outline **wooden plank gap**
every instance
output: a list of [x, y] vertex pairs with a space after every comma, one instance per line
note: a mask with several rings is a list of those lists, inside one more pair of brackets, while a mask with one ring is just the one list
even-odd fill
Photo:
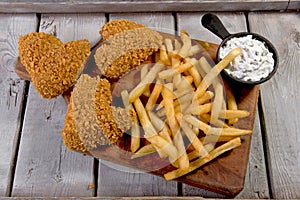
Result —
[[258, 110], [259, 118], [261, 130], [262, 138], [262, 142], [265, 161], [266, 172], [268, 187], [269, 191], [270, 199], [273, 199], [273, 191], [271, 185], [271, 177], [273, 177], [272, 172], [272, 170], [270, 166], [271, 161], [270, 160], [270, 156], [267, 149], [269, 145], [268, 144], [267, 132], [266, 125], [263, 108], [262, 103], [261, 93], [260, 91], [258, 102], [258, 106], [257, 104]]
[[9, 176], [8, 185], [5, 196], [10, 197], [11, 197], [13, 186], [14, 179], [17, 161], [18, 159], [19, 149], [22, 133], [24, 122], [24, 118], [27, 106], [28, 93], [29, 89], [30, 82], [29, 81], [25, 81], [24, 88], [24, 92], [22, 98], [20, 108], [21, 112], [19, 113], [18, 120], [19, 123], [18, 123], [16, 131], [16, 136], [14, 139], [14, 148], [12, 154], [11, 163], [9, 172]]
[[94, 168], [93, 166], [94, 173], [93, 171], [94, 178], [93, 183], [94, 181], [93, 185], [94, 183], [94, 192], [93, 196], [96, 197], [97, 197], [98, 193], [98, 189], [99, 173], [99, 160], [96, 158], [94, 158]]

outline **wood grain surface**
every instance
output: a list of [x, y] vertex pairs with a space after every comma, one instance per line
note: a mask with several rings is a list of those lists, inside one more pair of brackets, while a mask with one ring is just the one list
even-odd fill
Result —
[[14, 64], [18, 56], [18, 36], [32, 31], [36, 31], [37, 24], [36, 15], [34, 14], [21, 14], [17, 15], [9, 14], [0, 14], [0, 75], [0, 131], [0, 196], [7, 196], [10, 192], [10, 186], [12, 181], [14, 170], [15, 154], [16, 156], [18, 145], [18, 140], [20, 136], [20, 131], [22, 124], [21, 116], [22, 116], [23, 101], [26, 94], [25, 87], [26, 83], [16, 75], [13, 69]]
[[300, 16], [298, 11], [293, 13], [285, 13], [283, 16], [278, 13], [250, 13], [249, 18], [249, 23], [251, 31], [259, 33], [270, 39], [277, 49], [279, 54], [279, 67], [275, 76], [268, 82], [262, 85], [261, 90], [262, 107], [264, 112], [265, 134], [269, 168], [268, 172], [270, 177], [272, 198], [284, 198], [289, 199], [296, 198], [300, 198], [300, 157], [299, 144], [300, 140], [299, 133], [300, 111], [299, 80], [300, 70], [299, 66], [300, 60]]
[[[101, 161], [99, 165], [98, 191], [97, 195], [100, 196], [168, 196], [177, 196], [177, 182], [173, 181], [167, 182], [162, 178], [140, 171], [114, 164], [110, 162], [105, 161]], [[136, 13], [134, 14], [113, 14], [109, 15], [109, 20], [122, 19], [126, 19], [141, 23], [158, 31], [167, 32], [171, 34], [175, 34], [175, 22], [174, 18], [171, 13], [157, 13], [153, 14], [143, 13]]]
[[[60, 196], [93, 196], [95, 192], [93, 187], [89, 186], [94, 183], [94, 176], [93, 171], [94, 159], [74, 152], [67, 150], [62, 141], [61, 134], [61, 130], [63, 126], [67, 105], [62, 97], [49, 100], [41, 98], [31, 84], [29, 91], [27, 107], [24, 122], [20, 147], [20, 151], [18, 159], [12, 196], [37, 196], [41, 197]], [[82, 39], [87, 38], [93, 43], [99, 39], [98, 30], [106, 21], [104, 14], [64, 15], [50, 15], [46, 14], [41, 17], [39, 30], [44, 32], [53, 33], [64, 42], [76, 39]]]
[[[227, 156], [223, 156], [217, 160], [193, 173], [188, 174], [184, 177], [177, 179], [181, 182], [188, 183], [195, 186], [205, 188], [217, 192], [232, 196], [237, 194], [242, 190], [246, 171], [249, 150], [251, 138], [248, 136], [244, 138], [242, 146], [232, 151], [232, 153], [228, 153]], [[140, 159], [138, 165], [135, 160], [131, 160], [128, 154], [117, 149], [113, 146], [109, 147], [90, 152], [96, 157], [103, 159], [142, 170], [150, 171], [155, 174], [160, 176], [164, 173], [166, 169], [162, 169], [155, 168], [156, 164], [160, 163], [160, 160], [152, 156], [153, 161], [150, 161], [148, 157]], [[258, 96], [258, 87], [250, 88], [241, 88], [235, 87], [236, 95], [240, 109], [248, 110], [251, 114], [247, 119], [240, 120], [236, 125], [247, 129], [252, 129], [254, 121], [256, 104]], [[163, 20], [151, 20], [156, 23], [154, 27]], [[144, 14], [141, 16], [146, 16], [148, 20], [153, 18]], [[240, 168], [234, 166], [238, 164]], [[162, 19], [160, 15], [158, 19]], [[106, 179], [106, 176], [102, 177]], [[108, 182], [104, 180], [105, 183]]]
[[[256, 114], [256, 119], [254, 125], [254, 132], [252, 138], [251, 150], [247, 172], [243, 191], [236, 198], [269, 198], [267, 180], [262, 143], [259, 120], [259, 116]], [[178, 25], [178, 29], [183, 29], [188, 31], [192, 38], [198, 38], [205, 41], [210, 41], [214, 43], [220, 43], [221, 39], [216, 36], [209, 31], [201, 25], [201, 19], [204, 13], [181, 13], [177, 14]], [[247, 26], [246, 19], [244, 13], [214, 13], [218, 16], [230, 33], [235, 33], [245, 31], [247, 31]], [[191, 186], [183, 184], [183, 194], [188, 196], [195, 195], [199, 195], [205, 197], [213, 197], [217, 198], [224, 197], [219, 194], [207, 192], [207, 191], [195, 188]]]
[[[94, 12], [142, 12], [165, 11], [181, 11], [179, 12], [188, 11], [244, 11], [267, 10], [287, 10], [289, 1], [287, 0], [245, 0], [241, 1], [237, 0], [224, 0], [220, 1], [216, 0], [194, 1], [190, 0], [159, 0], [155, 1], [147, 0], [87, 0], [89, 1], [81, 0], [75, 0], [71, 1], [67, 0], [17, 0], [13, 1], [7, 0], [0, 0], [0, 12], [10, 12], [8, 13], [17, 12], [50, 13], [59, 13]], [[292, 0], [295, 1], [299, 3], [299, 0]]]

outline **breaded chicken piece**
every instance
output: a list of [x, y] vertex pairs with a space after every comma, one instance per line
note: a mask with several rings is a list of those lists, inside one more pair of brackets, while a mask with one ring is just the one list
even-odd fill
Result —
[[110, 78], [119, 78], [126, 73], [131, 69], [138, 66], [148, 59], [153, 53], [158, 51], [162, 43], [163, 37], [157, 32], [148, 28], [137, 28], [122, 32], [113, 36], [108, 38], [96, 51], [95, 56], [94, 54], [95, 61], [102, 74]]
[[51, 35], [43, 33], [31, 33], [24, 36], [21, 36], [19, 40], [19, 53], [21, 61], [30, 75], [34, 86], [43, 98], [53, 98], [60, 95], [71, 87], [83, 69], [84, 64], [90, 53], [90, 45], [88, 40], [83, 40], [73, 41], [62, 44], [58, 39]]
[[18, 45], [19, 55], [21, 62], [25, 67], [28, 73], [32, 74], [39, 71], [36, 69], [42, 67], [39, 65], [41, 61], [41, 58], [48, 59], [46, 58], [51, 56], [48, 53], [49, 49], [58, 48], [63, 44], [59, 39], [52, 35], [44, 33], [45, 32], [33, 32], [19, 37]]
[[[87, 150], [91, 150], [103, 145], [113, 144], [118, 142], [126, 131], [130, 129], [131, 123], [131, 113], [124, 108], [111, 106], [112, 98], [110, 88], [110, 83], [105, 79], [101, 79], [98, 77], [93, 78], [86, 74], [82, 74], [74, 87], [68, 112], [74, 112], [66, 115], [65, 126], [62, 132], [63, 136], [66, 140], [65, 143], [69, 149], [73, 150], [82, 149], [82, 144]], [[69, 130], [74, 132], [72, 133], [68, 132]]]
[[113, 20], [107, 23], [103, 26], [99, 32], [104, 40], [105, 40], [111, 36], [112, 36], [119, 33], [129, 30], [139, 28], [144, 28], [145, 26], [145, 25], [123, 19], [119, 19], [121, 20]]
[[111, 143], [117, 143], [120, 138], [122, 137], [124, 132], [118, 126], [115, 119], [113, 114], [113, 110], [111, 106], [112, 100], [111, 86], [107, 79], [100, 79], [99, 83], [98, 83], [95, 95], [95, 106], [96, 110], [97, 120], [106, 137], [108, 138]]
[[74, 119], [73, 114], [73, 109], [72, 107], [73, 103], [73, 99], [71, 94], [70, 102], [68, 106], [68, 110], [66, 114], [64, 123], [64, 127], [62, 131], [62, 136], [64, 143], [69, 150], [73, 150], [85, 153], [87, 152], [87, 150], [83, 143], [79, 138], [77, 128], [76, 128]]

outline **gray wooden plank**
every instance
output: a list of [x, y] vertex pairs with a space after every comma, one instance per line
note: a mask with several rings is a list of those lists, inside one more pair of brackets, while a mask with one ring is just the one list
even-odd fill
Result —
[[[62, 97], [50, 100], [42, 99], [31, 84], [29, 94], [22, 137], [20, 145], [19, 156], [16, 171], [12, 196], [18, 197], [21, 196], [37, 196], [41, 197], [60, 196], [93, 196], [95, 191], [88, 186], [94, 183], [93, 166], [93, 157], [84, 156], [78, 153], [68, 151], [64, 145], [60, 133], [63, 126], [67, 106]], [[41, 16], [40, 31], [47, 32], [55, 32], [58, 38], [65, 42], [70, 40], [88, 38], [93, 44], [99, 39], [98, 30], [105, 22], [105, 18], [104, 14], [90, 14], [50, 15], [46, 14]]]
[[288, 8], [286, 9], [291, 10], [297, 10], [298, 9], [299, 11], [300, 7], [300, 0], [290, 0], [288, 6]]
[[[255, 120], [254, 131], [252, 142], [251, 151], [249, 159], [249, 163], [244, 187], [244, 191], [239, 194], [237, 198], [257, 198], [261, 197], [268, 198], [268, 190], [266, 172], [264, 161], [259, 121], [257, 115], [257, 119]], [[217, 37], [210, 32], [201, 25], [201, 19], [204, 13], [177, 13], [178, 25], [178, 30], [183, 29], [187, 31], [193, 39], [194, 38], [219, 44], [221, 41], [221, 39]], [[221, 20], [224, 24], [230, 33], [234, 33], [242, 31], [247, 31], [247, 26], [245, 17], [243, 13], [216, 13]], [[214, 198], [223, 198], [224, 196], [214, 193], [193, 187], [183, 184], [183, 194], [188, 196], [191, 195], [197, 195], [205, 197]]]
[[9, 14], [0, 14], [0, 75], [0, 129], [0, 196], [5, 196], [9, 192], [8, 190], [13, 169], [12, 167], [14, 160], [15, 151], [17, 146], [17, 142], [19, 135], [19, 131], [22, 120], [20, 117], [23, 104], [25, 82], [18, 77], [14, 72], [14, 63], [18, 55], [18, 47], [17, 47], [19, 35], [25, 34], [26, 32], [35, 31], [37, 26], [36, 16], [33, 14], [21, 14], [17, 15]]
[[75, 0], [71, 1], [67, 0], [48, 0], [44, 1], [34, 0], [19, 0], [15, 1], [3, 0], [0, 3], [0, 12], [33, 12], [46, 13], [85, 12], [136, 12], [159, 11], [236, 11], [245, 10], [249, 11], [260, 10], [285, 10], [288, 6], [288, 0], [245, 0], [241, 1], [237, 0], [225, 0], [221, 1], [215, 0], [198, 1], [184, 0], [161, 0], [157, 1], [143, 0], [93, 0], [86, 1], [82, 0]]
[[299, 146], [300, 118], [299, 112], [300, 110], [299, 81], [300, 70], [299, 65], [300, 59], [300, 16], [298, 11], [293, 13], [249, 13], [249, 22], [251, 31], [261, 34], [270, 39], [277, 49], [279, 54], [279, 67], [275, 76], [261, 87], [262, 107], [263, 107], [266, 133], [266, 143], [268, 154], [269, 171], [271, 186], [271, 190], [274, 198], [300, 198], [300, 174], [299, 170], [300, 166], [300, 150]]
[[[101, 161], [99, 165], [99, 173], [98, 192], [98, 196], [166, 196], [177, 196], [177, 183], [173, 181], [167, 182], [163, 178], [155, 176], [135, 170], [131, 169], [110, 163], [105, 161]], [[112, 20], [121, 18], [130, 20], [134, 21], [138, 23], [142, 23], [150, 27], [159, 31], [163, 31], [174, 32], [174, 19], [171, 13], [155, 13], [150, 14], [144, 13], [134, 14], [111, 14], [109, 18]]]

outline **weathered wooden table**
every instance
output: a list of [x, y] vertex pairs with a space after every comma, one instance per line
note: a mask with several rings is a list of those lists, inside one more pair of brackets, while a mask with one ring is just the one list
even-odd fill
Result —
[[267, 1], [230, 1], [221, 3], [216, 1], [158, 1], [92, 1], [88, 3], [84, 1], [49, 0], [41, 2], [33, 0], [15, 1], [11, 2], [0, 0], [0, 25], [0, 197], [136, 197], [153, 196], [159, 197], [194, 196], [220, 198], [224, 196], [173, 181], [167, 182], [162, 178], [123, 167], [68, 151], [63, 144], [60, 133], [63, 126], [67, 106], [61, 97], [51, 100], [42, 99], [30, 83], [19, 78], [12, 69], [18, 55], [18, 36], [31, 32], [38, 31], [53, 33], [63, 41], [87, 38], [93, 46], [99, 38], [98, 32], [100, 27], [109, 20], [123, 18], [138, 22], [161, 31], [173, 33], [181, 29], [187, 30], [193, 38], [217, 43], [221, 41], [201, 26], [200, 18], [207, 11], [228, 11], [216, 13], [232, 33], [242, 31], [257, 32], [269, 38], [279, 52], [280, 62], [278, 71], [274, 78], [261, 86], [260, 95], [252, 140], [250, 157], [244, 189], [236, 198], [300, 198], [300, 111], [299, 79], [300, 73], [300, 16], [299, 12], [300, 4], [298, 0], [283, 1], [279, 0]]

